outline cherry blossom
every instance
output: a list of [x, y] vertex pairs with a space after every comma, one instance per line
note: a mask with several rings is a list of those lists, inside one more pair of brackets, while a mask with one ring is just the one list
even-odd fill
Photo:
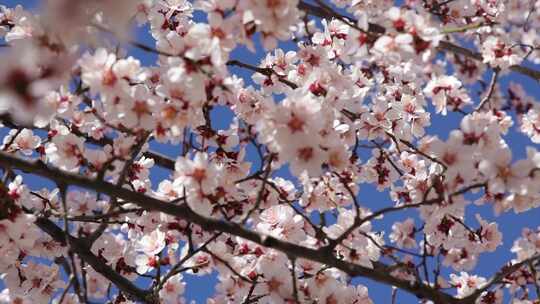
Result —
[[522, 59], [511, 46], [504, 42], [504, 40], [498, 37], [494, 36], [490, 36], [482, 43], [482, 54], [484, 58], [484, 62], [488, 63], [495, 67], [505, 68], [512, 65], [519, 64]]
[[33, 153], [35, 149], [39, 147], [41, 142], [41, 138], [33, 134], [32, 130], [28, 129], [22, 129], [19, 133], [15, 130], [10, 131], [10, 134], [4, 138], [4, 150], [19, 151], [25, 155], [29, 156]]
[[257, 225], [257, 229], [265, 233], [269, 233], [274, 236], [298, 242], [303, 240], [305, 236], [302, 230], [304, 224], [301, 215], [294, 215], [292, 208], [286, 206], [278, 205], [265, 210], [260, 216], [262, 221]]
[[76, 170], [79, 166], [82, 160], [84, 148], [84, 139], [78, 137], [71, 133], [63, 134], [59, 133], [54, 136], [52, 142], [46, 145], [45, 152], [48, 155], [50, 162], [66, 170]]
[[143, 253], [137, 256], [135, 262], [137, 266], [137, 271], [140, 273], [145, 273], [154, 268], [159, 266], [159, 257], [156, 256], [164, 249], [165, 245], [165, 234], [158, 229], [149, 234], [143, 236], [138, 243], [138, 249]]
[[451, 284], [457, 288], [459, 297], [465, 297], [473, 292], [477, 289], [482, 287], [486, 282], [485, 278], [474, 275], [470, 275], [462, 271], [459, 276], [451, 273]]
[[528, 111], [523, 117], [522, 120], [521, 131], [530, 137], [532, 142], [536, 143], [540, 143], [540, 115], [538, 110], [533, 108]]
[[522, 261], [533, 256], [538, 252], [540, 243], [538, 242], [540, 236], [537, 231], [532, 230], [528, 228], [524, 228], [522, 232], [522, 236], [515, 241], [511, 250], [517, 255], [517, 260]]
[[412, 248], [416, 246], [416, 242], [414, 238], [415, 228], [413, 219], [410, 218], [401, 223], [395, 223], [392, 227], [393, 231], [389, 238], [394, 242], [400, 247], [408, 248]]
[[185, 289], [186, 283], [182, 281], [183, 278], [181, 274], [178, 274], [169, 279], [165, 284], [163, 288], [160, 292], [160, 297], [167, 303], [179, 303], [178, 298], [183, 294]]
[[443, 76], [432, 80], [431, 80], [424, 89], [425, 94], [432, 99], [432, 101], [435, 106], [437, 113], [441, 113], [446, 116], [448, 107], [452, 107], [452, 110], [457, 110], [471, 102], [469, 97], [463, 88], [461, 82], [456, 78], [452, 76]]

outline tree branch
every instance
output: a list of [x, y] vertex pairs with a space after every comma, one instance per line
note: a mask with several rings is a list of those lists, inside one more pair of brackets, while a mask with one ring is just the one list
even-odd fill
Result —
[[518, 270], [520, 268], [536, 261], [540, 260], [540, 254], [536, 254], [529, 258], [510, 266], [504, 266], [494, 275], [492, 277], [482, 288], [478, 289], [473, 293], [462, 300], [464, 301], [468, 301], [472, 303], [484, 292], [486, 291], [494, 285], [501, 282], [504, 278]]
[[[151, 297], [151, 293], [141, 289], [115, 271], [109, 266], [91, 252], [86, 243], [79, 239], [68, 235], [68, 239], [72, 249], [75, 253], [95, 270], [117, 286], [121, 291], [144, 303], [158, 303]], [[42, 217], [38, 217], [35, 223], [39, 228], [51, 236], [54, 240], [63, 244], [66, 244], [66, 236], [63, 231], [58, 226], [48, 219]]]
[[[356, 24], [358, 22], [353, 18], [345, 16], [333, 10], [327, 9], [301, 1], [298, 6], [299, 9], [311, 15], [330, 20], [334, 18], [339, 20], [345, 18]], [[444, 52], [446, 51], [464, 56], [479, 61], [483, 61], [483, 58], [481, 54], [466, 48], [445, 40], [441, 40], [438, 45], [437, 49]], [[509, 67], [510, 70], [527, 76], [535, 80], [540, 82], [540, 71], [532, 69], [522, 65], [514, 65]], [[369, 22], [368, 33], [377, 36], [385, 33], [386, 29], [382, 26]]]
[[[100, 180], [94, 180], [78, 175], [65, 172], [47, 165], [38, 160], [26, 160], [4, 152], [0, 152], [0, 166], [11, 167], [29, 172], [55, 181], [77, 186], [96, 191], [128, 201], [148, 210], [159, 211], [188, 221], [198, 225], [207, 231], [217, 231], [231, 234], [246, 239], [263, 246], [281, 251], [290, 257], [307, 259], [339, 269], [351, 276], [362, 276], [378, 282], [398, 287], [421, 298], [429, 299], [437, 303], [464, 303], [450, 295], [420, 282], [412, 283], [408, 281], [391, 276], [391, 267], [379, 262], [373, 262], [373, 269], [342, 260], [330, 254], [318, 250], [297, 245], [251, 231], [238, 224], [202, 216], [194, 212], [186, 205], [176, 205], [139, 193], [128, 190]], [[147, 303], [154, 303], [148, 297], [149, 293], [139, 289], [126, 279], [98, 260], [79, 240], [74, 238], [72, 242], [77, 250], [78, 255], [94, 268], [119, 286], [122, 291], [127, 290], [133, 295]], [[56, 236], [61, 240], [65, 239], [62, 230], [52, 223], [53, 228], [41, 219], [40, 223], [46, 231], [51, 232], [53, 236], [60, 232], [62, 236]]]

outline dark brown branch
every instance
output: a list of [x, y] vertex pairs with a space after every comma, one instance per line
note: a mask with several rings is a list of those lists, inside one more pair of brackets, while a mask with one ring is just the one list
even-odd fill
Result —
[[232, 66], [236, 66], [251, 70], [252, 71], [259, 73], [268, 77], [271, 77], [272, 75], [276, 75], [279, 81], [285, 84], [291, 88], [294, 89], [298, 88], [298, 85], [288, 80], [285, 75], [281, 75], [276, 72], [271, 68], [264, 68], [255, 66], [236, 60], [231, 60], [226, 63], [226, 64]]
[[[483, 61], [481, 54], [460, 46], [444, 40], [439, 42], [438, 49], [442, 51], [449, 51], [455, 54], [463, 55], [464, 56], [479, 61]], [[529, 68], [522, 65], [514, 65], [509, 67], [510, 70], [527, 76], [537, 81], [540, 81], [540, 71]]]
[[[338, 19], [346, 18], [356, 25], [357, 21], [353, 18], [342, 15], [335, 11], [324, 8], [301, 1], [299, 4], [299, 9], [309, 14], [320, 18], [333, 19], [333, 18]], [[452, 53], [461, 55], [479, 61], [483, 61], [483, 58], [481, 54], [471, 50], [448, 41], [443, 40], [438, 43], [437, 50], [444, 52], [448, 51]], [[535, 80], [540, 82], [540, 71], [529, 68], [522, 65], [514, 65], [509, 67], [510, 70], [527, 76]], [[369, 23], [368, 32], [375, 36], [385, 33], [386, 29], [380, 25]]]
[[[298, 7], [301, 10], [311, 15], [321, 18], [333, 19], [331, 18], [341, 19], [346, 18], [352, 22], [357, 23], [357, 21], [352, 18], [342, 15], [334, 11], [330, 11], [319, 6], [308, 3], [304, 1], [300, 1]], [[369, 23], [368, 26], [368, 33], [382, 34], [385, 32], [385, 28], [377, 24]]]
[[[147, 151], [142, 154], [146, 157], [154, 159], [155, 163], [159, 166], [170, 170], [174, 170], [175, 166], [175, 160], [158, 152], [154, 151]], [[105, 137], [99, 139], [95, 139], [92, 137], [85, 134], [76, 128], [72, 128], [71, 131], [75, 136], [81, 137], [85, 139], [87, 143], [99, 146], [113, 145], [113, 140], [109, 138]], [[38, 130], [49, 131], [49, 128], [37, 128], [32, 125], [22, 125], [19, 123], [15, 123], [12, 117], [8, 114], [2, 114], [0, 117], [0, 122], [5, 126], [14, 129], [20, 129], [25, 128], [34, 130]]]
[[[378, 262], [373, 262], [373, 269], [342, 260], [331, 254], [280, 240], [273, 237], [259, 234], [235, 223], [211, 218], [207, 218], [194, 212], [186, 205], [176, 205], [99, 180], [94, 180], [78, 175], [65, 172], [47, 165], [40, 161], [32, 161], [23, 159], [0, 151], [0, 165], [18, 169], [56, 181], [89, 189], [128, 201], [148, 210], [159, 211], [191, 222], [198, 225], [206, 231], [218, 231], [237, 236], [269, 248], [273, 248], [286, 254], [290, 257], [307, 259], [339, 269], [351, 276], [362, 276], [378, 282], [397, 287], [415, 295], [420, 298], [430, 299], [436, 303], [467, 303], [421, 282], [412, 283], [408, 281], [391, 276], [391, 266]], [[98, 260], [80, 240], [74, 238], [72, 242], [77, 250], [78, 255], [99, 272], [116, 284], [122, 291], [126, 290], [135, 297], [148, 303], [153, 303], [149, 292], [142, 291], [126, 279], [115, 272], [108, 266]], [[56, 236], [60, 241], [64, 240], [64, 233], [55, 225], [50, 226], [43, 219], [39, 221], [44, 230]]]
[[255, 279], [251, 285], [251, 286], [245, 299], [242, 303], [242, 304], [246, 304], [251, 303], [251, 297], [257, 284], [257, 282]]
[[[69, 235], [69, 241], [72, 247], [71, 248], [75, 253], [95, 270], [117, 286], [119, 290], [127, 294], [144, 303], [158, 303], [153, 299], [151, 297], [151, 293], [141, 289], [115, 271], [109, 266], [91, 252], [86, 243], [79, 239]], [[63, 244], [66, 244], [66, 236], [62, 230], [51, 221], [45, 218], [38, 217], [35, 223], [39, 228], [51, 236], [54, 240]]]
[[[340, 244], [351, 232], [359, 227], [363, 224], [376, 218], [380, 216], [388, 213], [392, 213], [400, 210], [419, 207], [424, 206], [433, 205], [441, 202], [445, 199], [442, 197], [439, 197], [423, 201], [418, 203], [412, 204], [404, 204], [396, 207], [396, 206], [384, 208], [377, 211], [359, 220], [355, 220], [352, 226], [350, 227], [342, 234], [337, 238], [333, 240], [329, 246], [333, 246], [333, 244]], [[463, 194], [473, 189], [478, 188], [485, 187], [485, 184], [473, 184], [457, 191], [448, 196], [451, 197]]]
[[529, 258], [510, 266], [504, 266], [494, 275], [491, 278], [482, 288], [478, 289], [473, 293], [462, 300], [464, 301], [468, 301], [472, 303], [485, 291], [489, 290], [492, 286], [496, 284], [501, 283], [504, 278], [513, 273], [522, 267], [526, 266], [530, 263], [540, 260], [540, 255], [536, 254]]

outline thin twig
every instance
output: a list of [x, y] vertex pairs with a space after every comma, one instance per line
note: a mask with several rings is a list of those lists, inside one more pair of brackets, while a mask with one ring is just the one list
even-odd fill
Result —
[[396, 304], [397, 294], [398, 289], [394, 287], [392, 287], [391, 298], [391, 302], [392, 304]]
[[57, 303], [60, 304], [62, 304], [64, 300], [65, 297], [69, 291], [70, 287], [74, 284], [74, 282], [76, 279], [74, 275], [72, 273], [69, 278], [69, 280], [68, 284], [64, 289]]
[[[488, 103], [492, 96], [495, 90], [496, 85], [500, 70], [501, 69], [495, 68], [493, 72], [486, 96], [483, 98], [479, 105], [475, 108], [475, 112], [480, 110]], [[491, 106], [488, 107], [491, 108]]]
[[[78, 279], [77, 269], [75, 261], [75, 257], [72, 243], [70, 238], [66, 237], [66, 242], [68, 246], [68, 255], [70, 260], [71, 270], [71, 275], [73, 278], [73, 283], [75, 291], [78, 297], [81, 302], [84, 300], [80, 289], [80, 285]], [[63, 208], [63, 214], [64, 232], [66, 236], [70, 235], [67, 202], [67, 186], [63, 183], [59, 183], [58, 187], [60, 191], [62, 208]]]
[[290, 257], [291, 265], [291, 275], [293, 290], [293, 299], [295, 304], [300, 303], [299, 300], [298, 289], [297, 285], [296, 272], [296, 260], [293, 256], [291, 259]]
[[266, 189], [266, 186], [268, 182], [268, 179], [272, 170], [271, 171], [272, 160], [273, 162], [273, 157], [274, 156], [270, 155], [262, 181], [260, 190], [258, 191], [254, 207], [250, 209], [241, 222], [244, 225], [251, 216], [254, 211], [258, 210], [262, 201], [264, 193]]

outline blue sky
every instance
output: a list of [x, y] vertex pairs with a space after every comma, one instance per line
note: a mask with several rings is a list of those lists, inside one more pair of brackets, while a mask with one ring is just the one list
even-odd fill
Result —
[[[496, 220], [503, 235], [503, 245], [494, 253], [486, 253], [481, 255], [475, 273], [484, 276], [489, 276], [494, 273], [496, 267], [502, 265], [514, 257], [509, 250], [514, 240], [520, 236], [523, 227], [534, 228], [540, 224], [540, 209], [533, 210], [517, 215], [512, 212], [508, 212], [496, 218], [490, 206], [481, 207], [472, 205], [466, 211], [466, 219], [474, 228], [477, 223], [474, 219], [474, 215], [479, 212], [487, 221]], [[213, 275], [205, 278], [188, 276], [186, 278], [188, 284], [186, 294], [188, 300], [194, 300], [198, 303], [205, 303], [206, 298], [213, 293], [216, 280]], [[372, 210], [376, 210], [388, 206], [392, 203], [386, 192], [378, 192], [374, 187], [362, 184], [358, 195], [359, 201]], [[426, 131], [431, 134], [438, 134], [441, 138], [446, 139], [450, 130], [458, 128], [462, 115], [455, 113], [450, 113], [445, 117], [437, 115], [432, 116], [432, 124]], [[520, 83], [529, 94], [540, 100], [540, 86], [532, 80], [522, 75], [514, 73], [500, 79], [501, 89], [505, 90], [511, 81]], [[515, 160], [525, 157], [525, 146], [540, 147], [531, 143], [527, 137], [517, 131], [514, 125], [509, 136], [505, 138], [512, 149]], [[390, 287], [377, 284], [361, 278], [357, 278], [353, 281], [367, 285], [370, 289], [370, 294], [375, 303], [390, 303]], [[257, 50], [255, 54], [242, 47], [235, 50], [231, 55], [232, 59], [241, 59], [245, 62], [257, 65], [265, 53], [257, 41]], [[389, 232], [392, 224], [395, 220], [402, 220], [409, 216], [416, 217], [416, 211], [410, 211], [405, 213], [393, 214], [374, 222], [374, 229]], [[232, 118], [232, 113], [227, 109], [221, 108], [211, 112], [215, 128], [227, 128]], [[140, 60], [146, 65], [152, 65], [155, 61], [156, 56], [144, 52], [138, 49], [129, 48], [129, 53]], [[152, 143], [152, 148], [175, 158], [178, 149], [169, 146]], [[5, 0], [1, 3], [10, 7], [20, 3], [25, 7], [35, 7], [39, 1], [31, 0], [16, 1], [12, 0]], [[149, 45], [153, 45], [153, 41], [149, 35], [146, 28], [140, 28], [136, 33], [137, 39]], [[26, 177], [25, 181], [33, 187], [38, 186], [43, 187], [52, 185], [38, 178]], [[155, 186], [160, 179], [170, 176], [169, 172], [158, 168], [152, 175]], [[250, 72], [237, 68], [230, 68], [232, 72], [245, 79], [246, 83], [251, 83]], [[398, 303], [407, 303], [414, 302], [415, 297], [399, 292], [398, 297]], [[290, 179], [290, 174], [284, 168], [275, 174]], [[248, 152], [249, 159], [258, 162], [253, 149]], [[285, 49], [295, 48], [292, 43], [284, 43], [280, 46]], [[478, 96], [472, 95], [476, 105], [479, 100]], [[363, 159], [366, 160], [368, 155], [362, 152]], [[444, 273], [450, 273], [448, 269]], [[477, 85], [474, 89], [479, 90]]]

